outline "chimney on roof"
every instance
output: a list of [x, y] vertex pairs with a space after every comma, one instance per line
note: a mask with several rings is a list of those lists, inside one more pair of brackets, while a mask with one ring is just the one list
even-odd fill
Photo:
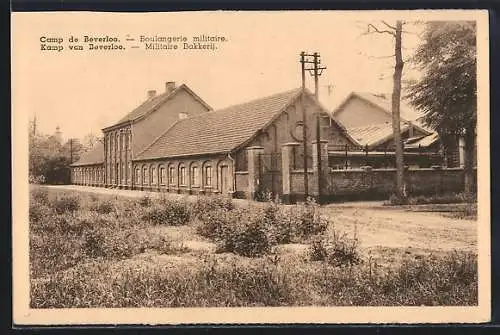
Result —
[[171, 81], [167, 81], [169, 82], [166, 82], [165, 86], [166, 90], [167, 93], [171, 93], [176, 87], [176, 86], [175, 82]]
[[149, 99], [150, 99], [156, 96], [156, 91], [154, 90], [150, 90], [147, 92], [148, 98]]

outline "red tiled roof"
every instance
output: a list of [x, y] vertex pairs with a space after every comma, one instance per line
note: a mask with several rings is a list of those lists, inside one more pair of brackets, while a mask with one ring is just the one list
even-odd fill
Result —
[[[347, 128], [347, 133], [361, 146], [365, 146], [372, 147], [382, 143], [392, 138], [393, 134], [392, 123], [388, 123], [386, 124], [375, 124], [366, 126], [358, 127]], [[408, 124], [404, 122], [401, 122], [401, 132], [405, 132], [408, 128]]]
[[71, 165], [72, 166], [78, 166], [89, 165], [102, 164], [104, 161], [104, 147], [103, 143], [99, 142], [97, 142], [95, 146], [90, 150], [82, 154], [79, 160]]
[[134, 121], [142, 117], [151, 112], [168, 100], [181, 90], [185, 90], [191, 94], [194, 98], [207, 107], [210, 111], [212, 108], [197, 95], [186, 85], [182, 84], [171, 92], [165, 92], [148, 99], [129, 113], [112, 125], [107, 128], [126, 122], [130, 121]]
[[228, 152], [243, 144], [255, 135], [257, 131], [265, 127], [290, 104], [301, 92], [301, 88], [288, 91], [216, 111], [208, 112], [186, 119], [180, 120], [171, 127], [140, 153], [136, 156], [136, 160], [152, 159], [157, 158], [220, 153]]

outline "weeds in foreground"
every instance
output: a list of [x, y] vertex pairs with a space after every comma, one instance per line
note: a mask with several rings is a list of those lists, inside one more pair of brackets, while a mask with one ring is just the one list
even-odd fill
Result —
[[393, 194], [385, 204], [386, 205], [391, 205], [395, 206], [400, 205], [410, 205], [433, 204], [441, 204], [464, 203], [477, 203], [477, 194], [461, 193], [455, 193], [441, 194], [426, 196], [409, 196], [403, 199], [401, 199], [397, 196]]
[[361, 255], [359, 251], [359, 241], [356, 232], [353, 237], [348, 237], [346, 233], [340, 233], [333, 230], [331, 236], [319, 235], [312, 242], [309, 249], [309, 256], [311, 261], [323, 261], [334, 266], [350, 266], [359, 264], [361, 261]]
[[209, 257], [193, 266], [170, 267], [166, 265], [148, 266], [144, 264], [122, 268], [116, 270], [103, 263], [97, 262], [80, 265], [69, 271], [56, 273], [45, 280], [33, 280], [31, 284], [31, 308], [107, 307], [211, 307], [319, 305], [328, 306], [416, 306], [477, 305], [477, 264], [476, 255], [456, 252], [442, 257], [429, 256], [405, 261], [393, 270], [360, 264], [341, 269], [324, 262], [309, 264], [280, 260], [274, 262], [266, 257], [243, 263], [234, 259], [225, 260]]

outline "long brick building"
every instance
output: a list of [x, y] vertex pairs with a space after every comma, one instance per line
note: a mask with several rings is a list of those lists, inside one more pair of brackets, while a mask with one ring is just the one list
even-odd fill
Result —
[[[323, 107], [309, 90], [293, 89], [215, 111], [186, 85], [175, 86], [174, 82], [167, 82], [163, 93], [149, 92], [145, 101], [114, 124], [103, 129], [104, 142], [82, 156], [80, 160], [72, 165], [72, 184], [115, 188], [195, 194], [221, 193], [239, 197], [254, 197], [260, 192], [270, 192], [287, 200], [307, 195], [338, 194], [352, 191], [342, 189], [348, 185], [363, 186], [369, 194], [380, 182], [384, 192], [390, 192], [393, 186], [391, 166], [382, 166], [374, 160], [372, 167], [386, 169], [378, 173], [360, 174], [354, 170], [364, 168], [367, 156], [363, 153], [364, 161], [355, 163], [359, 153], [349, 148], [369, 148], [376, 151], [392, 142], [392, 134], [387, 119], [390, 114], [371, 99], [353, 93], [336, 112], [331, 113]], [[431, 150], [437, 151], [435, 134], [403, 119], [402, 132], [409, 148], [417, 142], [423, 143]], [[335, 173], [336, 161], [339, 157], [336, 148], [347, 148], [341, 154], [343, 174]], [[356, 124], [372, 117], [384, 120], [375, 127]], [[460, 187], [460, 171], [447, 173], [447, 178]], [[411, 177], [418, 187], [422, 184], [419, 176], [428, 172], [423, 171], [415, 172], [418, 177]], [[319, 119], [320, 145], [316, 141], [316, 123]], [[391, 153], [384, 152], [383, 157], [392, 160]], [[303, 140], [303, 130], [306, 129], [306, 145]], [[431, 170], [432, 177], [441, 175]], [[348, 174], [346, 169], [355, 169]], [[303, 110], [306, 118], [304, 127]], [[357, 114], [366, 116], [359, 119]], [[346, 162], [354, 162], [349, 167]]]

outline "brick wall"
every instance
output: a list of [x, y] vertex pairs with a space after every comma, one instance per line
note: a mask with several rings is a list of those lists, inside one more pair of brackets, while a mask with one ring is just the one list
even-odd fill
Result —
[[[376, 199], [385, 199], [395, 192], [395, 187], [396, 169], [380, 169], [378, 170], [353, 170], [335, 171], [329, 172], [327, 190], [327, 196], [331, 198]], [[417, 195], [427, 195], [451, 192], [459, 192], [463, 190], [464, 184], [464, 174], [463, 169], [418, 169], [405, 171], [405, 179], [408, 194]]]

